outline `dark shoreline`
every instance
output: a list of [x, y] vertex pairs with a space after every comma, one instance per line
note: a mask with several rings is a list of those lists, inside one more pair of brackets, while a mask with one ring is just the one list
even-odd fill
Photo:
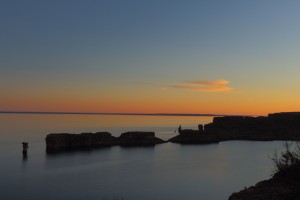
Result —
[[270, 179], [261, 181], [255, 184], [255, 186], [252, 186], [248, 188], [244, 188], [242, 191], [232, 193], [229, 197], [228, 200], [261, 200], [265, 199], [276, 200], [299, 200], [300, 198], [300, 184], [299, 180], [295, 180], [294, 178], [280, 177], [276, 175], [271, 178]]
[[262, 141], [266, 141], [281, 140], [279, 141], [291, 140], [300, 141], [300, 112], [294, 112], [292, 113], [278, 113], [270, 114], [266, 117], [254, 117], [236, 116], [214, 117], [213, 122], [209, 124], [203, 125], [199, 125], [198, 130], [194, 130], [188, 129], [182, 130], [180, 126], [178, 130], [179, 135], [175, 136], [167, 141], [176, 143], [185, 144], [200, 144], [217, 143], [222, 141], [239, 140]]
[[178, 131], [178, 135], [166, 141], [156, 137], [154, 132], [149, 133], [145, 132], [137, 132], [123, 133], [119, 138], [112, 136], [109, 132], [87, 133], [77, 134], [61, 133], [49, 134], [46, 138], [46, 145], [48, 150], [55, 149], [66, 149], [99, 146], [106, 146], [121, 145], [123, 144], [121, 140], [124, 135], [128, 135], [125, 142], [129, 145], [142, 146], [146, 144], [149, 145], [154, 145], [158, 143], [162, 143], [169, 142], [183, 144], [204, 144], [217, 143], [223, 141], [237, 140], [258, 141], [271, 141], [278, 140], [287, 141], [289, 140], [300, 141], [300, 113], [278, 113], [270, 114], [266, 117], [256, 117], [234, 116], [214, 117], [213, 122], [205, 125], [198, 125], [198, 130], [187, 129], [183, 130], [179, 126]]
[[281, 152], [279, 157], [276, 153], [271, 159], [274, 164], [274, 170], [271, 178], [267, 180], [263, 180], [248, 188], [244, 188], [242, 191], [232, 193], [229, 197], [229, 200], [258, 200], [262, 199], [283, 200], [299, 200], [300, 198], [300, 147], [297, 143], [292, 150], [292, 143], [284, 143], [285, 151]]

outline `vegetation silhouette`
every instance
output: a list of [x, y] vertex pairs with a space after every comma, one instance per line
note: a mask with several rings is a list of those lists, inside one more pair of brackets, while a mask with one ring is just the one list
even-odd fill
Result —
[[285, 150], [278, 155], [277, 150], [271, 158], [274, 163], [275, 167], [273, 174], [274, 177], [279, 177], [283, 179], [295, 180], [296, 179], [300, 181], [300, 143], [296, 142], [294, 146], [292, 142], [285, 142], [284, 144]]
[[252, 186], [241, 191], [233, 194], [229, 197], [229, 200], [248, 200], [261, 199], [284, 200], [296, 200], [300, 199], [300, 144], [291, 142], [285, 142], [284, 144], [285, 150], [278, 155], [277, 150], [271, 158], [274, 163], [275, 168], [272, 174], [272, 178], [271, 179], [258, 182], [255, 186]]

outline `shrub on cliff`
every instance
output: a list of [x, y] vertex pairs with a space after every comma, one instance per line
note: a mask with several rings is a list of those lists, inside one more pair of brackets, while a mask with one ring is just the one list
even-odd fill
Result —
[[278, 156], [277, 152], [275, 152], [273, 157], [271, 158], [275, 165], [274, 176], [274, 178], [279, 178], [289, 180], [295, 180], [300, 181], [300, 144], [298, 143], [295, 144], [286, 142], [284, 145], [285, 149], [284, 151], [280, 153], [280, 156]]

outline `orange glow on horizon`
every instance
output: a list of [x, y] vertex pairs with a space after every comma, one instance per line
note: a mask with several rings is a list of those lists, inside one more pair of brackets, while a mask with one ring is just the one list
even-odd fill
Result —
[[299, 102], [300, 94], [288, 93], [280, 96], [275, 92], [270, 91], [266, 92], [257, 90], [253, 91], [244, 91], [240, 93], [201, 93], [189, 90], [183, 90], [171, 89], [162, 90], [155, 88], [148, 88], [147, 86], [139, 87], [125, 87], [121, 89], [115, 88], [106, 88], [107, 90], [100, 93], [95, 93], [96, 88], [91, 88], [87, 90], [66, 90], [47, 92], [43, 90], [30, 93], [4, 95], [0, 100], [0, 110], [7, 111], [18, 111], [63, 112], [101, 112], [124, 113], [175, 113], [208, 114], [221, 114], [250, 115], [265, 115], [276, 112], [295, 111], [300, 110]]
[[225, 114], [248, 115], [265, 115], [276, 112], [295, 111], [300, 110], [294, 105], [279, 106], [275, 103], [263, 104], [244, 102], [245, 103], [226, 102], [224, 101], [221, 105], [214, 101], [208, 102], [200, 102], [187, 100], [185, 101], [162, 101], [156, 100], [140, 101], [136, 101], [121, 103], [117, 101], [68, 101], [63, 101], [32, 101], [14, 102], [10, 101], [10, 106], [2, 107], [0, 110], [21, 111], [37, 111], [60, 112], [100, 112], [123, 113], [175, 113], [208, 114]]

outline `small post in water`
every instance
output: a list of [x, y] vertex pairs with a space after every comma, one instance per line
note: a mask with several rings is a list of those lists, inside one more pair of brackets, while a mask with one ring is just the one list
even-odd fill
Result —
[[26, 142], [22, 142], [23, 148], [23, 152], [22, 150], [23, 156], [23, 157], [27, 157], [27, 155], [28, 143]]

